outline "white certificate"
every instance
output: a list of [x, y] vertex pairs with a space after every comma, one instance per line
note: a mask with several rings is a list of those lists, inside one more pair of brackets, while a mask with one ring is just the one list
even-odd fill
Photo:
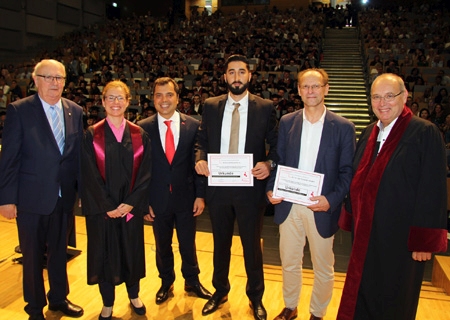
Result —
[[208, 154], [208, 165], [210, 173], [208, 177], [208, 186], [253, 186], [253, 176], [251, 171], [253, 167], [253, 154]]
[[273, 197], [282, 197], [285, 201], [308, 206], [316, 203], [318, 201], [311, 201], [310, 197], [321, 195], [324, 176], [324, 174], [306, 171], [290, 167], [279, 165], [277, 169], [273, 193]]

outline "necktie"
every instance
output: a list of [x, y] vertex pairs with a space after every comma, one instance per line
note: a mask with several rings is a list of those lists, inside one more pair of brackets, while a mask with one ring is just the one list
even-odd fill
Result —
[[175, 153], [175, 149], [174, 138], [173, 133], [171, 129], [171, 120], [164, 121], [165, 125], [166, 123], [167, 129], [165, 139], [165, 150], [166, 156], [170, 164], [171, 164]]
[[56, 111], [56, 106], [50, 106], [50, 110], [52, 122], [52, 130], [61, 154], [63, 153], [65, 144], [64, 137], [62, 129], [62, 124], [57, 109]]
[[233, 103], [234, 107], [234, 109], [232, 113], [232, 117], [230, 135], [229, 149], [228, 152], [230, 154], [234, 154], [238, 153], [239, 139], [240, 116], [238, 109], [240, 105], [239, 103]]

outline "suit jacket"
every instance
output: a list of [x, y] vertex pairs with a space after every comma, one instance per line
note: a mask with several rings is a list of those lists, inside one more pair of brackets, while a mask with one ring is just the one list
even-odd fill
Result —
[[[185, 211], [192, 211], [194, 199], [198, 197], [205, 198], [205, 183], [206, 179], [196, 174], [194, 160], [194, 147], [199, 125], [199, 121], [184, 114], [177, 112], [180, 117], [180, 134], [178, 143], [172, 164], [168, 162], [161, 142], [158, 124], [157, 114], [150, 117], [139, 122], [139, 124], [148, 134], [151, 140], [152, 160], [152, 176], [150, 185], [149, 202], [156, 214], [163, 214], [169, 206], [169, 197], [170, 195], [171, 207], [178, 212]], [[172, 195], [170, 192], [170, 185], [172, 189]]]
[[[324, 174], [324, 180], [322, 189], [322, 193], [327, 199], [330, 205], [330, 209], [326, 212], [314, 212], [314, 216], [317, 229], [320, 235], [325, 238], [331, 237], [338, 229], [338, 221], [343, 200], [349, 189], [352, 177], [352, 163], [355, 147], [355, 132], [354, 125], [349, 121], [328, 110], [326, 112], [320, 144], [315, 167], [315, 172]], [[298, 168], [301, 144], [301, 140], [303, 120], [303, 109], [283, 116], [280, 121], [279, 137], [278, 142], [277, 149], [279, 160], [278, 164], [291, 167]], [[287, 218], [292, 206], [291, 202], [283, 201], [275, 207], [275, 215], [274, 219], [275, 223], [280, 224]], [[277, 172], [273, 170], [267, 186], [267, 190], [273, 190], [276, 173]]]
[[65, 146], [63, 154], [61, 155], [38, 94], [17, 101], [10, 104], [7, 109], [7, 117], [3, 134], [3, 144], [2, 157], [0, 163], [0, 204], [16, 204], [19, 212], [48, 215], [55, 209], [60, 187], [65, 212], [72, 212], [75, 201], [79, 178], [79, 161], [80, 143], [83, 135], [82, 120], [82, 108], [72, 101], [62, 98], [62, 104], [64, 116]]
[[[253, 154], [254, 165], [258, 162], [269, 160], [277, 162], [276, 146], [277, 138], [277, 122], [275, 112], [272, 101], [264, 99], [249, 93], [248, 96], [248, 117], [245, 147], [245, 153], [249, 153]], [[207, 153], [220, 153], [221, 136], [223, 115], [228, 95], [225, 94], [220, 96], [207, 99], [204, 104], [202, 118], [196, 146], [196, 161], [203, 160], [207, 161]], [[242, 192], [246, 194], [248, 200], [256, 203], [264, 201], [265, 195], [264, 191], [267, 180], [258, 180], [254, 178], [254, 188], [242, 187]], [[207, 187], [206, 194], [206, 200], [211, 199], [217, 187]], [[266, 153], [266, 142], [269, 146], [269, 149]]]

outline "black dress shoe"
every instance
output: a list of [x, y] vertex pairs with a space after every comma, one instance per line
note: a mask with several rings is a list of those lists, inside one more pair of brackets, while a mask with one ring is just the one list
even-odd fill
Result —
[[324, 318], [320, 317], [316, 317], [315, 315], [311, 314], [310, 319], [311, 320], [321, 320]]
[[41, 314], [37, 315], [30, 315], [28, 319], [31, 320], [45, 320], [45, 317]]
[[133, 305], [133, 304], [130, 299], [130, 303], [131, 307], [136, 314], [139, 315], [145, 315], [146, 311], [146, 308], [144, 304], [142, 302], [142, 306], [141, 307], [137, 307]]
[[50, 303], [48, 309], [52, 311], [60, 311], [69, 317], [76, 317], [74, 318], [81, 317], [84, 313], [84, 312], [82, 308], [72, 303], [68, 300], [66, 299], [63, 303], [55, 305], [51, 305]]
[[262, 303], [262, 301], [253, 302], [249, 301], [251, 302], [249, 304], [251, 309], [252, 309], [255, 320], [266, 320], [267, 318], [267, 313]]
[[216, 311], [220, 305], [224, 303], [228, 300], [228, 296], [226, 295], [224, 296], [216, 294], [213, 294], [212, 296], [205, 305], [202, 310], [202, 315], [204, 315], [204, 316], [212, 313]]
[[161, 304], [166, 301], [169, 297], [169, 293], [172, 292], [173, 292], [174, 288], [173, 284], [169, 286], [171, 287], [161, 286], [156, 295], [156, 303], [157, 305]]
[[192, 292], [198, 297], [204, 299], [209, 299], [213, 296], [212, 295], [207, 289], [203, 287], [201, 283], [198, 283], [192, 286], [190, 285], [185, 284], [184, 290], [187, 292]]

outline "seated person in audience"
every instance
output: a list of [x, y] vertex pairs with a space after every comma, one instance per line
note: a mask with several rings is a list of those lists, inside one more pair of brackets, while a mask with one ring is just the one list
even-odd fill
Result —
[[439, 70], [437, 75], [441, 76], [442, 80], [441, 84], [444, 86], [449, 85], [450, 85], [450, 77], [445, 74], [445, 70], [443, 69], [441, 69]]
[[422, 108], [419, 113], [419, 117], [426, 120], [431, 121], [430, 114], [429, 110], [426, 108]]
[[435, 67], [442, 68], [444, 64], [444, 62], [441, 57], [440, 55], [435, 55], [432, 60], [430, 65], [431, 67]]
[[428, 60], [427, 62], [426, 57], [425, 55], [421, 55], [418, 57], [417, 66], [420, 67], [428, 67], [429, 65]]
[[413, 62], [409, 56], [410, 55], [406, 55], [403, 60], [401, 64], [402, 67], [409, 67], [413, 66]]
[[191, 101], [189, 98], [184, 98], [183, 100], [182, 98], [182, 103], [180, 108], [179, 111], [184, 114], [191, 115], [197, 115], [198, 113], [192, 108]]
[[416, 102], [412, 102], [410, 108], [412, 112], [415, 116], [418, 116], [419, 114], [419, 104]]
[[440, 129], [442, 129], [444, 125], [446, 117], [446, 115], [442, 106], [440, 103], [435, 103], [434, 108], [430, 115], [431, 121]]
[[[448, 114], [445, 118], [445, 123], [442, 129], [444, 137], [444, 141], [446, 146], [447, 152], [447, 159], [449, 159], [449, 154], [448, 150], [450, 150], [450, 114]], [[450, 165], [449, 161], [448, 164], [449, 165]]]
[[261, 71], [259, 72], [263, 71], [266, 72], [270, 70], [270, 68], [266, 65], [266, 61], [263, 59], [259, 59], [258, 63], [256, 67], [256, 70], [254, 71]]
[[445, 104], [447, 105], [449, 101], [449, 97], [448, 92], [446, 88], [441, 88], [438, 93], [434, 99], [434, 102], [437, 103]]
[[382, 63], [381, 59], [379, 54], [377, 54], [373, 57], [375, 58], [370, 62], [370, 66], [376, 66], [377, 63]]
[[4, 110], [6, 109], [7, 101], [7, 96], [4, 94], [3, 89], [0, 89], [0, 109], [4, 109]]
[[17, 96], [19, 99], [23, 98], [23, 95], [22, 90], [19, 85], [18, 85], [16, 80], [12, 80], [11, 82], [10, 91], [11, 95]]
[[421, 78], [419, 70], [417, 67], [411, 69], [410, 76], [409, 74], [406, 78], [406, 82], [408, 83], [412, 82], [416, 82], [416, 81], [420, 76]]
[[284, 71], [284, 66], [281, 61], [282, 60], [278, 58], [276, 59], [275, 60], [275, 64], [272, 68], [272, 71], [276, 71], [281, 72], [279, 71]]

